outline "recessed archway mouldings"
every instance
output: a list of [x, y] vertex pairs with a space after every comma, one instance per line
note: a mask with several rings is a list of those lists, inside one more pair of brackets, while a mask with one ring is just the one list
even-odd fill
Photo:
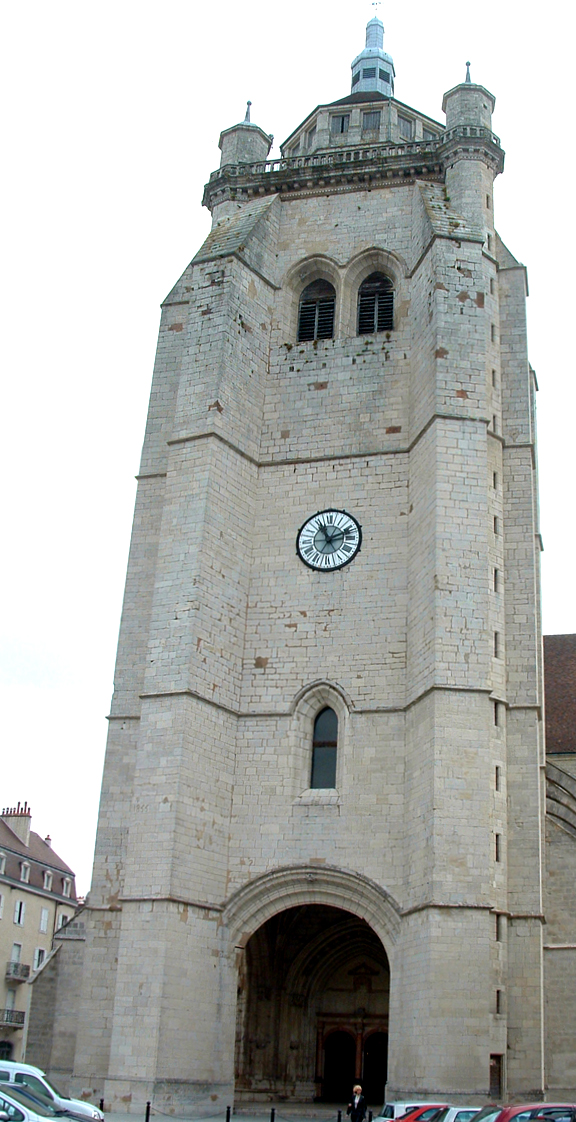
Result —
[[366, 921], [382, 942], [392, 969], [394, 950], [400, 933], [400, 909], [391, 895], [367, 877], [331, 866], [300, 865], [279, 868], [257, 877], [234, 893], [224, 908], [221, 921], [229, 928], [232, 947], [243, 949], [253, 933], [274, 915], [289, 908], [316, 904], [338, 908], [358, 916]]
[[401, 255], [379, 246], [371, 246], [359, 252], [346, 262], [340, 262], [328, 255], [314, 254], [297, 262], [289, 268], [282, 281], [281, 290], [290, 295], [289, 306], [284, 303], [286, 321], [282, 326], [290, 341], [296, 338], [299, 302], [302, 291], [315, 280], [324, 279], [333, 284], [336, 294], [336, 312], [334, 328], [334, 338], [354, 337], [357, 333], [356, 317], [357, 311], [358, 288], [365, 279], [374, 272], [381, 272], [390, 277], [394, 285], [396, 303], [402, 302], [405, 296], [405, 279], [408, 275], [407, 263]]

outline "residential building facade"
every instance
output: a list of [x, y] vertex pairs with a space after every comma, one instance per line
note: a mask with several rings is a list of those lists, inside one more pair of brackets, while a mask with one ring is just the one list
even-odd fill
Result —
[[2, 964], [2, 994], [0, 998], [0, 1058], [17, 1060], [24, 1059], [30, 991], [27, 983], [42, 966], [51, 950], [54, 933], [73, 917], [76, 907], [76, 896], [74, 874], [66, 863], [52, 850], [50, 837], [43, 839], [31, 830], [31, 811], [25, 803], [12, 808], [4, 808], [0, 816], [0, 960]]

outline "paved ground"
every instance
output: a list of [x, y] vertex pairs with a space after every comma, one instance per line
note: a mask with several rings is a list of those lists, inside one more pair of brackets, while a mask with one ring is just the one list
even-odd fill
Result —
[[[339, 1122], [337, 1105], [311, 1104], [252, 1104], [241, 1104], [231, 1114], [231, 1122], [303, 1122]], [[106, 1111], [106, 1122], [145, 1122], [145, 1105], [141, 1114], [134, 1108], [129, 1115]], [[216, 1112], [197, 1118], [194, 1122], [226, 1122], [226, 1110]], [[173, 1115], [166, 1115], [152, 1108], [150, 1118], [152, 1122], [163, 1122], [167, 1117], [173, 1122], [190, 1122]], [[342, 1108], [343, 1122], [346, 1120], [345, 1104]], [[272, 1107], [275, 1111], [274, 1119], [270, 1119]]]

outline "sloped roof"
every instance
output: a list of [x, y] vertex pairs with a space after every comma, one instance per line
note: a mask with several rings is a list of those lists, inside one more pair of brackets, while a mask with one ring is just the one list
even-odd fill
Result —
[[[70, 878], [72, 882], [70, 897], [65, 897], [72, 903], [76, 903], [76, 893], [73, 871], [37, 833], [31, 830], [28, 845], [26, 845], [4, 820], [0, 817], [0, 850], [6, 854], [5, 872], [2, 879], [16, 882], [24, 888], [40, 889], [50, 895], [63, 898], [62, 885], [58, 877], [54, 878], [52, 890], [44, 890], [44, 870], [50, 870], [57, 874]], [[26, 884], [20, 881], [20, 866], [21, 858], [30, 863], [29, 879]]]
[[276, 194], [247, 204], [239, 204], [238, 212], [220, 220], [212, 230], [198, 252], [193, 259], [195, 263], [220, 257], [229, 256], [242, 250], [248, 238], [261, 218], [272, 205], [276, 198]]
[[546, 746], [547, 753], [576, 753], [576, 634], [544, 635], [544, 675]]
[[460, 215], [451, 209], [446, 199], [443, 185], [419, 181], [418, 185], [427, 215], [436, 236], [464, 238], [468, 240], [484, 242], [484, 233], [480, 228], [469, 223]]

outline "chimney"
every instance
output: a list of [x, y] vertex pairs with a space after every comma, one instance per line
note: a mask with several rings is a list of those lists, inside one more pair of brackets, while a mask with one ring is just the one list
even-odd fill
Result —
[[4, 822], [7, 824], [27, 847], [29, 843], [31, 820], [31, 811], [26, 801], [22, 807], [19, 801], [17, 807], [8, 808], [4, 808], [0, 816]]
[[51, 836], [49, 835], [47, 835], [44, 840], [46, 845], [49, 847], [51, 847]]

